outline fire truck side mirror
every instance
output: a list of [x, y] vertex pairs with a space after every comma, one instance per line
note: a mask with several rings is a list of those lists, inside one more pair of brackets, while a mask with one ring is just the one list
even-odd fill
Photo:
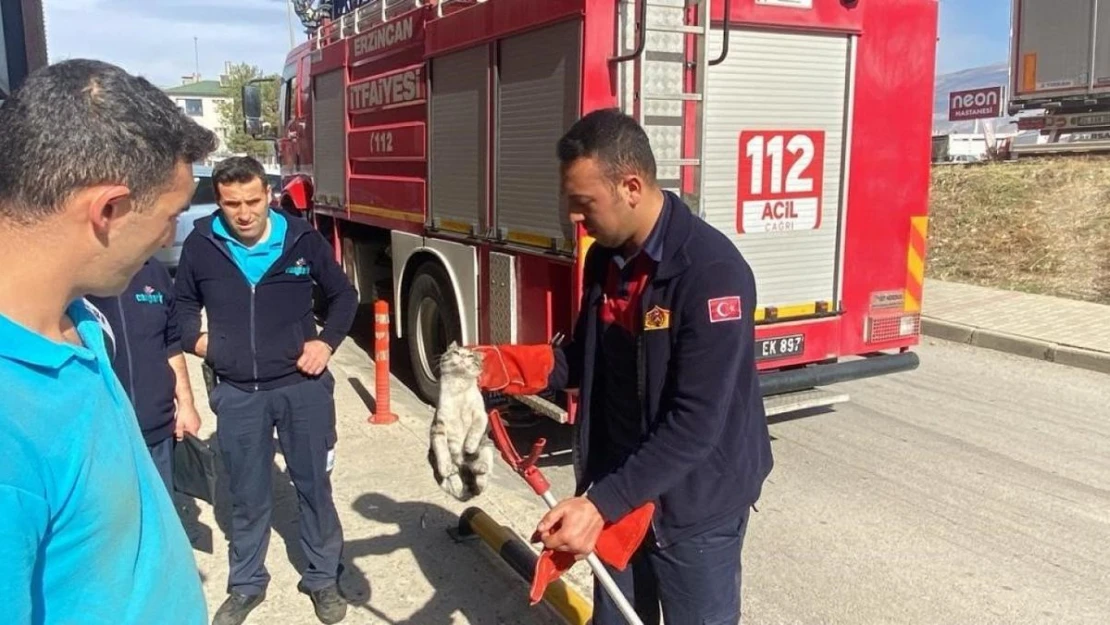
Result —
[[259, 85], [255, 83], [244, 84], [241, 90], [244, 130], [246, 134], [257, 139], [262, 137], [264, 126], [262, 119], [262, 111], [261, 90]]

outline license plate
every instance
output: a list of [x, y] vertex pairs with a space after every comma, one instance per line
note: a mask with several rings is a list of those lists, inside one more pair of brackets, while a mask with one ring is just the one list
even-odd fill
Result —
[[795, 356], [804, 353], [804, 335], [798, 334], [793, 335], [762, 339], [757, 339], [755, 347], [756, 360], [767, 360]]

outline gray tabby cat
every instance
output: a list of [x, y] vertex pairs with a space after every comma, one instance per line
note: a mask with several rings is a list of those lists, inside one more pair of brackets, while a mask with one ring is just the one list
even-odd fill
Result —
[[483, 492], [488, 484], [488, 477], [494, 463], [493, 444], [487, 435], [488, 418], [483, 397], [477, 383], [482, 370], [483, 357], [480, 353], [458, 345], [453, 340], [440, 359], [439, 396], [437, 408], [431, 425], [429, 459], [432, 465], [435, 479], [442, 489], [457, 499], [464, 501]]

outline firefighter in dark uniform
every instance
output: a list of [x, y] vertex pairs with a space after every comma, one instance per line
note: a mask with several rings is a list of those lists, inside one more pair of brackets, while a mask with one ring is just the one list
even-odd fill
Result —
[[[655, 508], [646, 536], [624, 571], [608, 570], [644, 622], [686, 624], [740, 622], [741, 552], [752, 508], [772, 467], [772, 453], [755, 363], [753, 314], [756, 300], [755, 281], [750, 267], [730, 239], [694, 215], [679, 197], [657, 186], [654, 158], [645, 132], [633, 119], [616, 110], [600, 110], [581, 118], [558, 143], [563, 193], [571, 218], [596, 240], [585, 256], [583, 298], [572, 341], [565, 346], [538, 351], [535, 346], [489, 346], [481, 385], [523, 394], [548, 389], [579, 388], [576, 438], [579, 446], [577, 495], [561, 502], [538, 523], [536, 535], [547, 549], [584, 555], [594, 550], [601, 530], [651, 504]], [[612, 599], [595, 583], [594, 625], [617, 625], [625, 622]]]
[[175, 311], [174, 286], [168, 270], [154, 258], [148, 260], [133, 277], [123, 293], [113, 297], [86, 297], [107, 319], [111, 332], [107, 342], [114, 370], [133, 406], [144, 438], [156, 467], [172, 498], [173, 494], [173, 453], [175, 441], [183, 438], [185, 433], [197, 435], [201, 422], [195, 407], [185, 357], [181, 349], [179, 328]]
[[[271, 528], [273, 441], [275, 427], [299, 501], [301, 544], [309, 563], [298, 588], [310, 596], [320, 622], [335, 623], [345, 618], [346, 604], [337, 589], [343, 535], [332, 495], [328, 463], [336, 442], [333, 377], [326, 365], [352, 326], [357, 306], [357, 294], [338, 264], [327, 241], [304, 220], [288, 218], [269, 207], [269, 189], [261, 163], [251, 157], [232, 157], [221, 162], [211, 174], [219, 209], [213, 215], [197, 220], [183, 247], [176, 280], [184, 349], [203, 357], [218, 379], [208, 398], [217, 419], [217, 442], [229, 475], [233, 507], [230, 537], [228, 598], [215, 614], [214, 625], [237, 625], [263, 600], [270, 577], [264, 565]], [[318, 336], [313, 311], [313, 283], [318, 284], [327, 300], [327, 320]], [[201, 307], [207, 313], [207, 330], [201, 333]]]

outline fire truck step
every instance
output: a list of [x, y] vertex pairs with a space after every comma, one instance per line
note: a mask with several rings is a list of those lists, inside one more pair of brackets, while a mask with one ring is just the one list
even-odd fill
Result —
[[819, 389], [809, 389], [765, 397], [764, 402], [765, 412], [768, 417], [809, 409], [831, 406], [835, 404], [847, 402], [851, 399], [847, 393], [836, 393]]
[[567, 412], [555, 404], [543, 398], [534, 395], [513, 397], [514, 399], [527, 406], [537, 413], [552, 419], [559, 423], [565, 424], [569, 421]]
[[683, 5], [687, 8], [696, 6], [702, 2], [702, 0], [685, 0], [685, 2], [677, 2], [674, 0], [668, 3], [660, 2], [651, 2], [647, 4], [647, 8], [679, 9], [684, 8]]
[[691, 158], [685, 159], [661, 159], [656, 162], [657, 167], [691, 166], [699, 166], [701, 163], [701, 159]]
[[691, 26], [685, 25], [681, 26], [669, 25], [648, 25], [646, 31], [677, 33], [686, 33], [690, 34], [703, 35], [707, 33], [706, 28], [701, 26]]
[[699, 93], [670, 93], [666, 94], [658, 93], [647, 93], [642, 96], [642, 100], [647, 101], [703, 101], [703, 95]]

